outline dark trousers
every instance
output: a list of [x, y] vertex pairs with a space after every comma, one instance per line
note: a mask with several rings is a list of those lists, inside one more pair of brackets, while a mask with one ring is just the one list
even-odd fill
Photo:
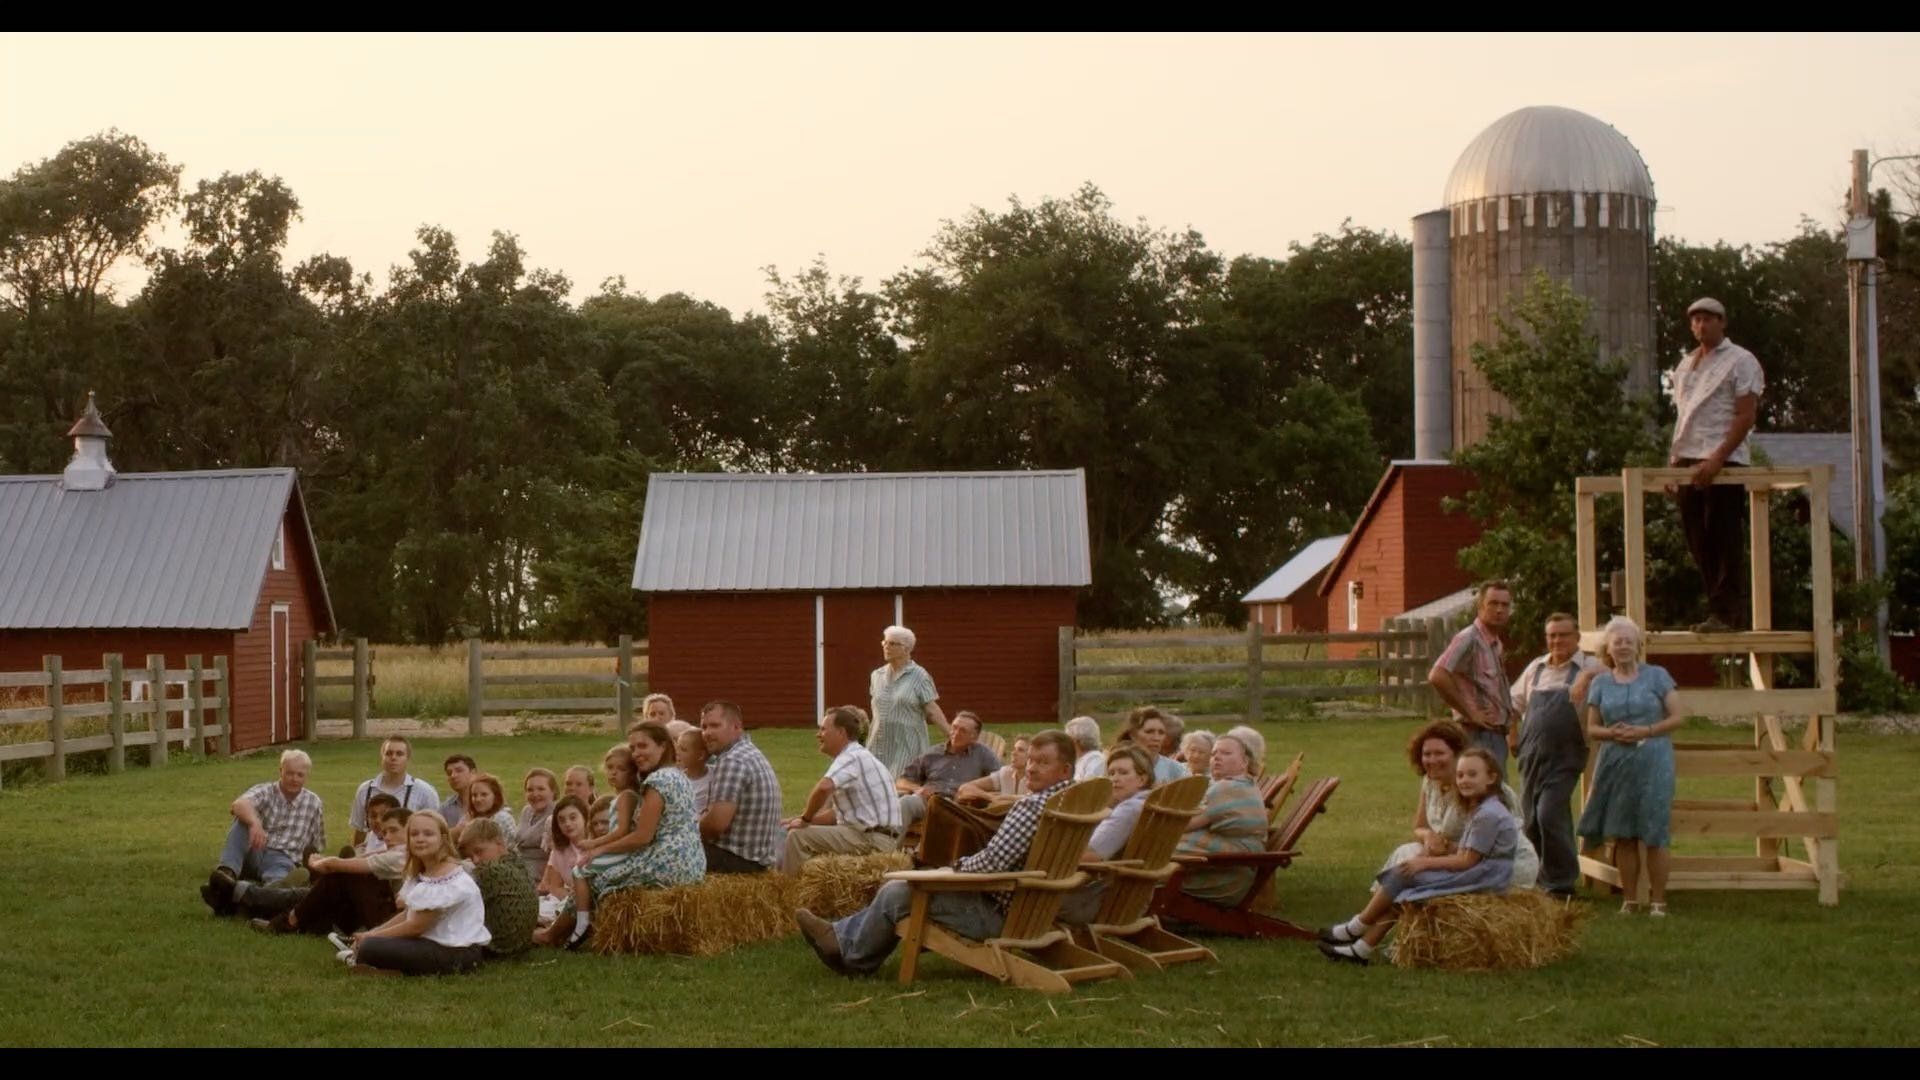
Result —
[[359, 965], [401, 972], [408, 975], [437, 975], [461, 973], [477, 967], [483, 958], [483, 948], [477, 945], [459, 948], [444, 946], [423, 938], [372, 937], [361, 940], [356, 961]]
[[396, 913], [393, 891], [387, 882], [368, 874], [327, 873], [318, 876], [309, 892], [293, 910], [298, 931], [311, 934], [324, 934], [334, 930], [349, 933], [378, 926], [392, 918]]
[[[1741, 575], [1747, 520], [1747, 493], [1743, 487], [1717, 484], [1703, 489], [1686, 484], [1678, 490], [1679, 511], [1689, 551], [1700, 574], [1710, 613], [1732, 627], [1746, 626]], [[1699, 462], [1684, 458], [1680, 464], [1689, 467]]]
[[1578, 853], [1571, 803], [1575, 787], [1580, 778], [1580, 770], [1542, 763], [1523, 757], [1519, 765], [1523, 780], [1522, 814], [1524, 834], [1538, 854], [1541, 863], [1536, 887], [1549, 892], [1571, 893], [1579, 878]]
[[706, 873], [711, 874], [747, 874], [768, 872], [770, 868], [708, 842], [703, 841], [702, 845], [706, 859]]

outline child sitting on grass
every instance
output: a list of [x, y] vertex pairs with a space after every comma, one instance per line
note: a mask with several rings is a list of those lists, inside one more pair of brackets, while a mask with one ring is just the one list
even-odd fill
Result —
[[362, 857], [379, 853], [387, 848], [387, 843], [383, 836], [383, 830], [380, 825], [386, 815], [400, 807], [399, 801], [395, 796], [382, 792], [375, 792], [366, 801], [366, 820], [372, 825], [362, 843], [344, 855], [349, 858], [357, 856]]
[[1347, 922], [1322, 929], [1320, 950], [1329, 960], [1365, 965], [1394, 924], [1394, 905], [1448, 895], [1505, 892], [1512, 880], [1519, 830], [1515, 819], [1502, 801], [1500, 768], [1489, 752], [1473, 747], [1459, 754], [1456, 766], [1454, 796], [1468, 823], [1453, 855], [1424, 855], [1407, 859], [1381, 872], [1376, 879], [1380, 887], [1361, 912]]
[[503, 787], [497, 777], [484, 773], [476, 773], [470, 779], [462, 796], [463, 815], [460, 824], [452, 828], [456, 844], [460, 843], [467, 825], [481, 819], [492, 819], [499, 827], [510, 848], [516, 844], [516, 822], [512, 811], [505, 801]]
[[550, 819], [558, 795], [559, 781], [552, 771], [542, 767], [535, 767], [527, 772], [523, 780], [524, 806], [516, 825], [514, 849], [532, 885], [539, 884], [548, 856], [548, 838]]
[[584, 804], [590, 806], [596, 801], [594, 773], [588, 766], [575, 765], [568, 768], [564, 774], [563, 794], [577, 798]]
[[352, 947], [341, 951], [340, 958], [356, 971], [409, 974], [447, 974], [469, 971], [481, 961], [491, 936], [485, 925], [485, 906], [477, 883], [460, 864], [449, 827], [437, 811], [419, 811], [409, 817], [406, 828], [407, 861], [404, 882], [398, 896], [400, 912], [379, 926], [354, 936]]
[[484, 921], [491, 938], [486, 948], [487, 956], [515, 956], [531, 948], [538, 908], [532, 885], [518, 859], [510, 855], [506, 839], [494, 820], [483, 818], [468, 823], [460, 843], [461, 853], [472, 864], [469, 872], [479, 887], [484, 907]]
[[540, 925], [548, 925], [557, 916], [566, 896], [571, 894], [572, 870], [584, 860], [579, 846], [591, 838], [587, 822], [589, 809], [576, 798], [569, 796], [560, 800], [551, 816], [548, 839], [549, 852], [538, 889], [540, 906]]
[[589, 840], [598, 840], [604, 838], [610, 830], [611, 826], [610, 816], [615, 800], [613, 795], [602, 795], [592, 800], [587, 817]]
[[609, 807], [605, 834], [592, 837], [579, 848], [587, 860], [573, 870], [572, 897], [563, 906], [553, 925], [538, 938], [544, 944], [557, 944], [577, 949], [590, 932], [594, 898], [604, 890], [603, 881], [618, 881], [634, 857], [633, 852], [623, 851], [608, 853], [604, 850], [620, 841], [633, 831], [635, 815], [639, 804], [635, 764], [629, 745], [622, 743], [611, 748], [604, 757], [603, 766], [610, 788], [616, 793]]

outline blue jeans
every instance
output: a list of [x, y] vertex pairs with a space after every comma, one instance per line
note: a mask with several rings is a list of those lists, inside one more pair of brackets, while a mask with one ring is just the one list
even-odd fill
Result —
[[298, 866], [297, 854], [269, 847], [257, 852], [250, 849], [250, 836], [248, 827], [236, 820], [230, 829], [221, 853], [218, 865], [233, 871], [240, 880], [272, 882], [285, 877]]
[[[851, 969], [862, 973], [877, 970], [899, 943], [895, 925], [910, 913], [911, 887], [903, 881], [888, 881], [881, 886], [870, 906], [833, 924], [844, 964]], [[931, 894], [928, 913], [930, 920], [960, 935], [978, 940], [996, 936], [1004, 924], [1004, 913], [995, 907], [988, 893], [938, 892]]]
[[1484, 749], [1492, 756], [1501, 769], [1504, 782], [1511, 783], [1511, 778], [1505, 776], [1508, 752], [1507, 735], [1506, 730], [1494, 731], [1474, 727], [1467, 729], [1469, 746]]

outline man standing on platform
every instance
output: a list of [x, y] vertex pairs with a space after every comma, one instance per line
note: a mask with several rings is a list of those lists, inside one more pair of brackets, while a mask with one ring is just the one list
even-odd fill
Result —
[[1764, 389], [1764, 374], [1754, 354], [1725, 338], [1726, 312], [1720, 301], [1701, 297], [1688, 308], [1690, 327], [1699, 347], [1687, 352], [1671, 375], [1672, 397], [1677, 413], [1668, 465], [1693, 469], [1690, 482], [1678, 488], [1679, 509], [1690, 553], [1699, 571], [1710, 617], [1691, 628], [1696, 633], [1725, 633], [1745, 626], [1739, 569], [1746, 525], [1746, 491], [1741, 486], [1712, 483], [1724, 466], [1751, 464], [1747, 439], [1756, 422], [1758, 402]]

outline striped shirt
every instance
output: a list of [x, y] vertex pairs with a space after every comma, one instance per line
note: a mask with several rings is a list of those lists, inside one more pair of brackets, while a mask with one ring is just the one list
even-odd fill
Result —
[[831, 763], [825, 775], [833, 784], [832, 803], [837, 824], [858, 829], [886, 831], [898, 836], [903, 830], [899, 801], [889, 770], [859, 742], [850, 742]]
[[[1467, 701], [1478, 706], [1489, 719], [1502, 730], [1508, 725], [1511, 706], [1510, 689], [1504, 673], [1504, 648], [1499, 638], [1488, 632], [1477, 618], [1455, 635], [1429, 671], [1445, 670], [1464, 679], [1459, 691]], [[1455, 710], [1454, 717], [1463, 723], [1468, 719]]]
[[772, 866], [777, 860], [785, 839], [780, 823], [780, 791], [776, 775], [769, 761], [748, 735], [743, 733], [733, 745], [711, 755], [708, 766], [708, 807], [725, 802], [733, 804], [735, 811], [728, 828], [713, 841], [714, 846], [764, 866]]
[[[997, 873], [1022, 869], [1041, 821], [1047, 799], [1071, 785], [1072, 780], [1064, 780], [1044, 790], [1024, 797], [1009, 810], [1001, 825], [981, 850], [958, 860], [953, 866], [957, 871], [969, 873]], [[1010, 902], [1013, 893], [1009, 890], [992, 892], [991, 897], [996, 907], [1004, 911]]]
[[288, 799], [276, 780], [253, 785], [242, 797], [253, 806], [261, 828], [267, 833], [267, 848], [288, 853], [298, 860], [308, 851], [323, 851], [326, 847], [326, 841], [322, 800], [311, 788], [304, 787], [294, 798]]

